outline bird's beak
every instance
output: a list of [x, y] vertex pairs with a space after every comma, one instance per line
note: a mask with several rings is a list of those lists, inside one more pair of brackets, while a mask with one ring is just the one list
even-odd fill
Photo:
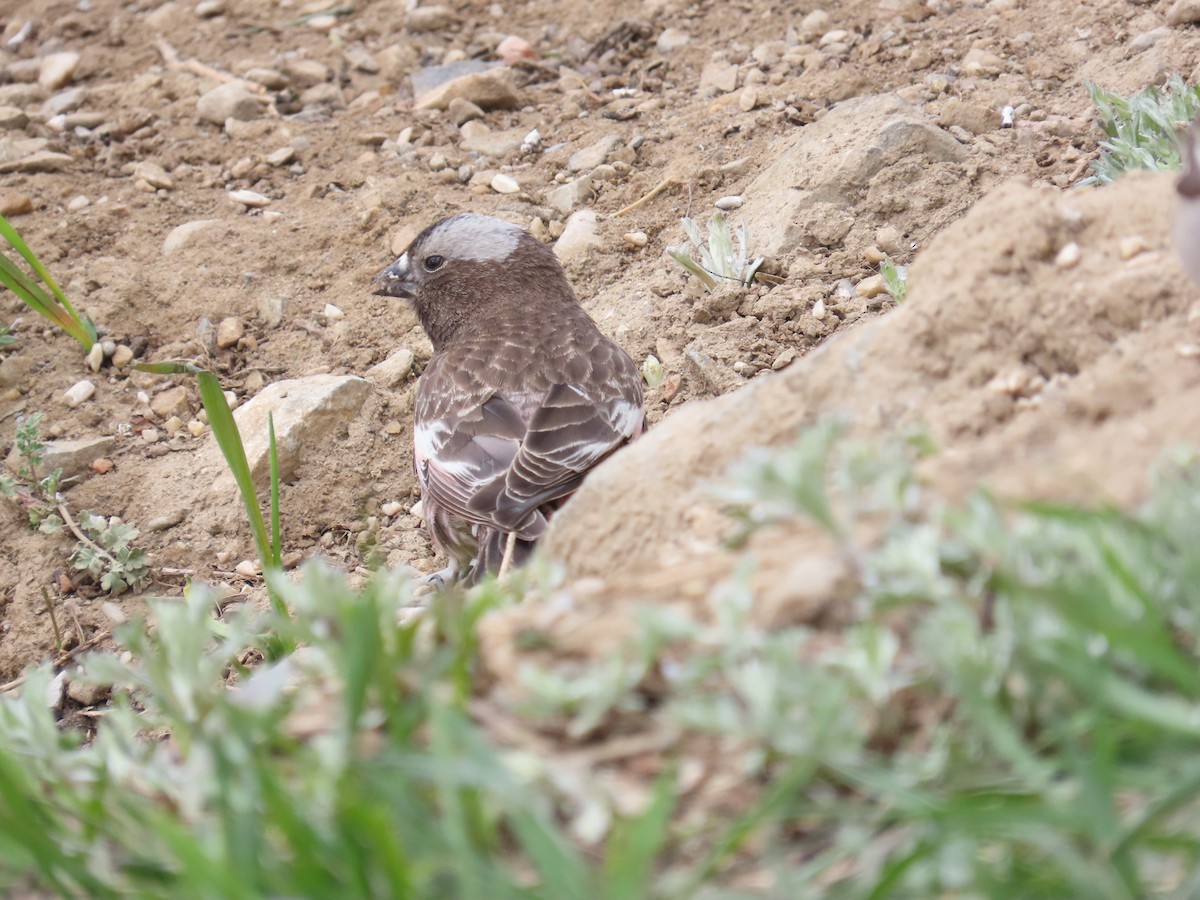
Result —
[[372, 294], [383, 296], [413, 299], [415, 286], [412, 280], [408, 257], [406, 252], [398, 258], [395, 262], [380, 272], [373, 280], [373, 284], [379, 286]]

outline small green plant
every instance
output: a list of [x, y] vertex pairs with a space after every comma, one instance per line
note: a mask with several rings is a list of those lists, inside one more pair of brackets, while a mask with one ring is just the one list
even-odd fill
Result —
[[[745, 225], [740, 225], [732, 236], [723, 213], [717, 211], [709, 222], [707, 242], [694, 219], [685, 217], [680, 221], [690, 241], [681, 248], [668, 247], [668, 254], [699, 279], [708, 291], [716, 290], [721, 283], [748, 286], [755, 281], [758, 270], [764, 262], [762, 257], [748, 258], [749, 241]], [[698, 254], [699, 260], [694, 259], [693, 253]]]
[[282, 569], [280, 505], [280, 482], [273, 416], [268, 416], [270, 483], [270, 533], [264, 519], [240, 433], [218, 378], [214, 375], [190, 363], [178, 361], [167, 361], [158, 363], [143, 363], [135, 366], [140, 370], [156, 374], [195, 376], [201, 400], [207, 414], [214, 437], [239, 489], [264, 574], [271, 603], [278, 613], [286, 616], [286, 605], [274, 587], [271, 573]]
[[17, 339], [11, 334], [11, 326], [0, 324], [0, 348], [12, 345]]
[[884, 259], [879, 267], [883, 278], [885, 287], [890, 296], [898, 303], [903, 303], [907, 294], [907, 266], [898, 266], [889, 259]]
[[132, 542], [140, 536], [137, 528], [123, 522], [117, 515], [108, 518], [85, 511], [79, 517], [78, 526], [87, 538], [78, 542], [69, 560], [77, 570], [86, 571], [110, 594], [118, 595], [135, 586], [149, 575], [148, 558], [144, 550], [135, 547]]
[[85, 351], [89, 351], [97, 339], [96, 329], [90, 319], [79, 314], [59, 285], [9, 222], [0, 215], [0, 236], [30, 267], [36, 275], [49, 289], [49, 293], [27, 274], [6, 253], [0, 253], [0, 284], [12, 291], [28, 306], [80, 342]]
[[54, 513], [59, 501], [57, 495], [62, 476], [61, 468], [43, 475], [39, 473], [44, 460], [45, 442], [41, 439], [39, 426], [44, 414], [40, 412], [36, 412], [19, 419], [15, 432], [15, 444], [19, 461], [15, 477], [6, 473], [0, 476], [0, 492], [24, 505], [31, 526], [47, 533], [54, 533], [63, 521]]
[[1087, 88], [1100, 116], [1100, 125], [1107, 138], [1100, 143], [1101, 156], [1091, 164], [1093, 172], [1082, 184], [1107, 184], [1126, 172], [1136, 170], [1175, 170], [1181, 167], [1180, 130], [1188, 125], [1200, 112], [1200, 85], [1189, 87], [1178, 74], [1171, 76], [1163, 90], [1153, 85], [1127, 98], [1108, 91], [1090, 82]]

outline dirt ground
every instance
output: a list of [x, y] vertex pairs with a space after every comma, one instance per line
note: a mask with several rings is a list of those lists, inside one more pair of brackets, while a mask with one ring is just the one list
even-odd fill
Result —
[[[213, 370], [243, 404], [273, 383], [318, 374], [367, 376], [371, 388], [299, 446], [283, 494], [286, 551], [293, 558], [321, 554], [354, 571], [374, 557], [428, 571], [436, 564], [415, 516], [410, 424], [415, 378], [431, 351], [410, 309], [371, 294], [371, 280], [425, 224], [463, 209], [500, 215], [554, 240], [574, 210], [595, 210], [594, 235], [562, 254], [586, 307], [638, 360], [655, 353], [667, 377], [646, 395], [653, 432], [628, 458], [655, 472], [659, 491], [612, 499], [598, 479], [565, 514], [556, 547], [578, 575], [656, 566], [645, 531], [671, 522], [673, 538], [652, 544], [677, 564], [705, 551], [721, 530], [689, 497], [748, 445], [780, 442], [823, 410], [854, 409], [878, 433], [910, 420], [931, 424], [946, 450], [945, 478], [965, 483], [990, 474], [1012, 494], [1073, 490], [1067, 467], [1121, 502], [1136, 500], [1144, 460], [1189, 432], [1185, 394], [1196, 382], [1194, 354], [1178, 350], [1194, 296], [1165, 244], [1172, 194], [1165, 175], [1110, 201], [1070, 192], [1099, 148], [1085, 82], [1129, 92], [1200, 65], [1200, 31], [1167, 21], [1172, 2], [1050, 0], [807, 2], [561, 2], [408, 4], [393, 2], [17, 2], [0, 12], [0, 208], [110, 339], [146, 361], [188, 357]], [[145, 593], [178, 595], [189, 576], [252, 594], [257, 586], [234, 571], [254, 547], [198, 415], [201, 406], [191, 381], [135, 373], [108, 360], [94, 375], [71, 339], [48, 329], [8, 294], [0, 305], [18, 340], [0, 354], [0, 444], [11, 447], [19, 415], [42, 411], [45, 437], [112, 439], [98, 454], [114, 464], [104, 475], [87, 468], [64, 489], [69, 508], [119, 516], [140, 528], [154, 571]], [[100, 589], [65, 563], [73, 541], [28, 531], [22, 509], [0, 503], [0, 683], [57, 651], [42, 589], [61, 608], [67, 648], [103, 637], [115, 619], [140, 609], [140, 592], [105, 606]], [[724, 197], [782, 284], [704, 294], [665, 253], [685, 240], [679, 217], [707, 218]], [[411, 77], [444, 63], [510, 60], [505, 96], [474, 94], [480, 107], [423, 108]], [[909, 303], [900, 309], [873, 281], [881, 254], [914, 266]], [[243, 87], [229, 123], [200, 97], [230, 83]], [[62, 395], [83, 378], [95, 383], [94, 396], [72, 408]], [[407, 348], [413, 371], [367, 373]], [[837, 375], [852, 351], [870, 360], [856, 379]], [[1074, 263], [1057, 255], [1072, 241], [1086, 249]], [[1035, 400], [1044, 391], [1065, 390], [1063, 406]], [[1160, 383], [1179, 403], [1158, 405]]]

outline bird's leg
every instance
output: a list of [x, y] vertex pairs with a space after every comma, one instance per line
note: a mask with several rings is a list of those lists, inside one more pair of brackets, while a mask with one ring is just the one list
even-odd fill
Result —
[[503, 579], [511, 566], [516, 544], [517, 536], [515, 532], [510, 532], [507, 537], [505, 548], [497, 578]]
[[451, 558], [446, 567], [437, 571], [425, 574], [418, 579], [418, 583], [424, 585], [430, 585], [440, 590], [454, 582], [458, 571], [458, 566], [455, 559]]

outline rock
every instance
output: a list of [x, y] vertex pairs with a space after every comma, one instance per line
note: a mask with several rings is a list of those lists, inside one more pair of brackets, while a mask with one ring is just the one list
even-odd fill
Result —
[[22, 192], [3, 188], [0, 192], [0, 215], [9, 218], [31, 213], [33, 209], [32, 197]]
[[86, 100], [87, 94], [83, 88], [73, 88], [56, 94], [44, 102], [42, 106], [43, 115], [48, 118], [68, 113], [80, 109]]
[[458, 18], [451, 8], [440, 5], [432, 5], [409, 10], [405, 23], [405, 29], [409, 32], [414, 34], [440, 31], [457, 22]]
[[85, 707], [96, 707], [103, 703], [112, 691], [110, 685], [96, 684], [74, 680], [68, 680], [66, 691], [68, 697], [73, 701]]
[[82, 380], [76, 383], [63, 394], [63, 399], [66, 403], [68, 407], [74, 408], [82, 404], [93, 396], [96, 390], [95, 384], [87, 380]]
[[85, 359], [89, 367], [94, 373], [98, 373], [103, 363], [104, 357], [103, 348], [100, 343], [95, 343], [87, 353]]
[[585, 203], [592, 196], [592, 180], [590, 175], [586, 174], [548, 192], [545, 197], [545, 202], [557, 211], [567, 216]]
[[224, 126], [226, 120], [249, 121], [257, 119], [264, 114], [267, 103], [266, 99], [260, 95], [252, 93], [239, 83], [229, 82], [212, 89], [200, 97], [197, 102], [197, 114], [201, 120]]
[[118, 368], [124, 368], [130, 364], [134, 357], [133, 351], [129, 346], [122, 344], [116, 347], [112, 356], [112, 364]]
[[649, 237], [645, 232], [639, 231], [625, 233], [622, 238], [625, 244], [631, 248], [638, 249], [646, 246], [649, 241]]
[[158, 443], [161, 438], [161, 436], [157, 429], [153, 427], [144, 427], [141, 432], [141, 437], [144, 443], [149, 444], [153, 444]]
[[317, 106], [327, 106], [338, 109], [345, 108], [345, 97], [340, 87], [336, 84], [326, 82], [315, 85], [303, 91], [299, 98], [302, 105], [306, 107]]
[[980, 105], [954, 99], [950, 99], [943, 104], [938, 121], [944, 127], [958, 126], [973, 134], [982, 134], [998, 128], [1000, 124], [999, 112]]
[[667, 55], [685, 47], [690, 41], [690, 37], [687, 33], [675, 28], [666, 28], [661, 32], [656, 41], [656, 48], [660, 53]]
[[288, 78], [281, 72], [274, 69], [255, 67], [246, 71], [244, 77], [248, 80], [262, 85], [270, 90], [281, 90], [288, 86]]
[[266, 162], [270, 165], [276, 167], [286, 166], [292, 163], [296, 157], [296, 153], [294, 148], [290, 146], [284, 146], [270, 153], [266, 158]]
[[141, 161], [135, 166], [133, 177], [144, 181], [152, 187], [158, 189], [171, 190], [174, 186], [173, 178], [159, 165], [150, 161]]
[[69, 165], [74, 162], [74, 158], [68, 154], [42, 150], [34, 152], [20, 159], [0, 163], [0, 174], [15, 172], [32, 173], [61, 171]]
[[554, 251], [558, 258], [564, 265], [581, 262], [587, 257], [592, 249], [601, 246], [597, 231], [597, 216], [594, 210], [582, 209], [571, 214], [561, 235], [554, 244]]
[[516, 129], [496, 133], [481, 121], [468, 121], [459, 129], [462, 136], [461, 145], [464, 149], [494, 158], [504, 158], [512, 156], [520, 149], [523, 139], [523, 131]]
[[302, 90], [328, 81], [330, 77], [330, 69], [320, 61], [301, 58], [285, 59], [282, 68], [282, 73], [295, 88]]
[[184, 223], [172, 229], [164, 241], [162, 249], [163, 255], [169, 255], [188, 244], [195, 235], [213, 226], [220, 224], [219, 220], [196, 220]]
[[[267, 415], [273, 413], [281, 477], [286, 481], [292, 480], [301, 464], [307, 459], [319, 460], [327, 454], [336, 452], [335, 436], [360, 413], [363, 403], [371, 391], [371, 382], [359, 377], [322, 374], [272, 383], [237, 410], [234, 417], [243, 439], [249, 466], [256, 483], [266, 485], [269, 475]], [[210, 443], [200, 451], [204, 456], [199, 465], [222, 471], [211, 488], [212, 496], [225, 499], [237, 492], [232, 476], [227, 473], [215, 443]]]
[[384, 360], [367, 370], [366, 377], [378, 387], [392, 389], [404, 382], [411, 374], [414, 358], [412, 351], [406, 348], [401, 348], [395, 351]]
[[514, 194], [520, 191], [520, 184], [512, 177], [504, 173], [497, 173], [491, 180], [490, 185], [493, 190], [501, 194]]
[[495, 52], [496, 57], [507, 65], [512, 65], [523, 60], [534, 60], [538, 59], [538, 53], [528, 41], [516, 35], [507, 35], [497, 46]]
[[700, 75], [699, 90], [702, 96], [714, 96], [721, 93], [729, 93], [735, 90], [737, 86], [738, 69], [736, 65], [720, 60], [714, 60], [706, 65]]
[[324, 307], [322, 315], [329, 321], [333, 322], [344, 318], [345, 314], [343, 310], [336, 305], [327, 303]]
[[742, 197], [737, 195], [730, 195], [718, 199], [714, 204], [717, 209], [724, 211], [730, 211], [739, 209], [743, 203]]
[[467, 122], [477, 119], [481, 119], [484, 115], [484, 111], [476, 104], [461, 97], [456, 97], [448, 103], [447, 111], [455, 125], [461, 127]]
[[1166, 20], [1169, 25], [1176, 26], [1200, 22], [1200, 0], [1177, 0], [1166, 13]]
[[757, 87], [754, 85], [747, 85], [743, 90], [739, 97], [738, 105], [741, 112], [752, 112], [759, 104], [759, 96]]
[[259, 299], [258, 310], [258, 315], [266, 329], [271, 330], [280, 327], [289, 298], [277, 295], [265, 295]]
[[[115, 447], [115, 438], [107, 435], [76, 439], [58, 439], [44, 442], [40, 472], [51, 472], [61, 467], [63, 477], [68, 478], [88, 473], [93, 461], [111, 453]], [[23, 461], [15, 447], [10, 452], [5, 462], [10, 471], [17, 473]]]
[[28, 116], [18, 107], [5, 105], [0, 107], [0, 129], [10, 130], [11, 129], [23, 129], [28, 123]]
[[621, 137], [617, 134], [609, 134], [587, 147], [577, 151], [569, 158], [567, 166], [571, 172], [578, 172], [592, 169], [606, 162], [609, 154], [621, 143]]
[[219, 349], [227, 349], [236, 345], [244, 335], [244, 324], [239, 317], [225, 317], [219, 323], [216, 330], [216, 344]]
[[969, 50], [963, 58], [962, 63], [962, 71], [969, 76], [995, 76], [1006, 68], [1005, 61], [995, 54], [982, 48], [977, 47]]
[[512, 70], [501, 64], [467, 60], [448, 64], [423, 68], [411, 75], [416, 110], [447, 109], [451, 100], [462, 97], [484, 110], [516, 107], [519, 101]]
[[6, 355], [0, 359], [0, 388], [15, 387], [24, 381], [33, 372], [34, 362], [28, 355], [22, 354], [16, 355]]
[[158, 532], [168, 530], [182, 523], [186, 517], [186, 510], [180, 509], [176, 509], [154, 518], [148, 521], [145, 526], [146, 532]]
[[[916, 108], [891, 94], [855, 98], [836, 105], [822, 118], [800, 130], [789, 145], [781, 148], [775, 161], [765, 169], [741, 192], [744, 202], [741, 212], [752, 241], [752, 254], [781, 257], [803, 242], [806, 235], [820, 246], [834, 246], [845, 237], [854, 220], [846, 210], [856, 207], [874, 177], [891, 166], [921, 159], [930, 180], [947, 172], [933, 164], [962, 161], [966, 150], [952, 136], [925, 119]], [[826, 214], [830, 221], [819, 221]]]
[[38, 82], [42, 87], [48, 90], [57, 90], [69, 83], [72, 79], [79, 61], [79, 54], [68, 51], [50, 54], [42, 59], [39, 67]]
[[149, 404], [152, 412], [159, 418], [165, 420], [175, 416], [180, 416], [189, 413], [190, 407], [187, 388], [182, 385], [177, 385], [161, 392], [154, 396]]
[[247, 189], [230, 191], [227, 196], [230, 200], [247, 208], [261, 208], [270, 204], [271, 200], [263, 194]]

